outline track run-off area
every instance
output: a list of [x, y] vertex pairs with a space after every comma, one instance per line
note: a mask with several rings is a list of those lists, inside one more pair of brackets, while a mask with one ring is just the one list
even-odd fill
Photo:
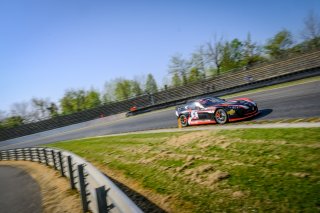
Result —
[[[126, 118], [123, 116], [118, 116], [114, 119], [100, 119], [88, 125], [74, 125], [71, 127], [66, 127], [9, 140], [0, 142], [0, 150], [35, 146], [60, 141], [90, 137], [123, 133], [170, 128], [177, 128], [177, 122], [174, 108], [169, 108], [161, 110], [143, 114]], [[238, 97], [247, 97], [253, 99], [258, 105], [260, 111], [259, 115], [250, 121], [282, 119], [292, 119], [320, 117], [320, 78], [315, 79], [292, 85], [282, 86], [278, 88], [254, 91], [249, 91], [239, 96], [233, 96], [233, 98]], [[232, 124], [228, 124], [227, 126], [232, 126]]]

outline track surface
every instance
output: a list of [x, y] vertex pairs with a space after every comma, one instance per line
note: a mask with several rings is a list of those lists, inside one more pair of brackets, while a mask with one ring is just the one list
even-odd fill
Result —
[[0, 169], [0, 212], [13, 213], [21, 212], [28, 213], [41, 213], [42, 211], [41, 200], [40, 189], [39, 185], [35, 181], [28, 173], [23, 170], [19, 168], [8, 166], [2, 166], [1, 164]]
[[[84, 137], [88, 137], [104, 135], [138, 131], [176, 127], [177, 125], [176, 117], [173, 109], [168, 110], [162, 110], [118, 120], [112, 122], [99, 124], [91, 126], [54, 134], [52, 135], [47, 135], [44, 133], [38, 134], [31, 136], [0, 142], [0, 149], [28, 147], [58, 141], [83, 138]], [[257, 102], [261, 114], [252, 120], [296, 118], [320, 117], [320, 81], [316, 81], [314, 82], [308, 83], [260, 92], [249, 94], [244, 96], [250, 98]]]

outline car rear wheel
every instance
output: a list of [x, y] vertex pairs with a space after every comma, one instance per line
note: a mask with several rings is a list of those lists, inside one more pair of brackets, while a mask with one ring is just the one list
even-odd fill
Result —
[[228, 122], [228, 116], [225, 110], [223, 109], [217, 109], [215, 113], [215, 119], [218, 124], [224, 124]]
[[180, 115], [179, 119], [180, 119], [181, 126], [184, 127], [188, 126], [188, 119], [186, 115]]

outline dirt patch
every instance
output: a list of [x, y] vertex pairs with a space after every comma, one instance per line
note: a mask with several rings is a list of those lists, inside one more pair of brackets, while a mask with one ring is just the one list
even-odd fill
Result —
[[215, 171], [215, 172], [210, 174], [209, 176], [208, 174], [207, 183], [206, 181], [205, 185], [210, 185], [222, 180], [229, 178], [230, 174], [226, 172], [223, 172], [219, 170]]
[[210, 134], [209, 133], [208, 131], [201, 131], [197, 132], [193, 132], [187, 133], [183, 135], [175, 137], [173, 137], [165, 143], [168, 145], [173, 146], [174, 146], [178, 147], [187, 145], [197, 140], [198, 141], [200, 141], [204, 139], [206, 140]]
[[197, 132], [192, 132], [176, 137], [174, 137], [167, 141], [166, 144], [171, 146], [180, 147], [188, 146], [189, 145], [195, 143], [196, 146], [202, 149], [204, 149], [213, 146], [217, 146], [224, 149], [231, 145], [236, 140], [231, 141], [225, 137], [223, 136], [219, 136], [212, 133], [214, 132], [204, 131], [201, 131]]
[[79, 194], [75, 191], [70, 190], [70, 186], [68, 180], [60, 176], [56, 171], [38, 163], [21, 161], [2, 161], [0, 164], [3, 165], [7, 165], [23, 169], [31, 175], [31, 177], [37, 181], [41, 189], [42, 205], [44, 212], [53, 213], [67, 212], [70, 213], [78, 213], [82, 211], [80, 198]]
[[232, 197], [237, 198], [242, 198], [246, 196], [246, 194], [244, 192], [240, 191], [236, 191], [232, 193]]
[[203, 165], [195, 168], [187, 169], [181, 169], [185, 167], [180, 168], [179, 172], [183, 171], [184, 170], [183, 176], [193, 182], [213, 188], [215, 187], [214, 185], [220, 181], [226, 179], [230, 177], [230, 173], [219, 171], [221, 170], [216, 170], [214, 166], [210, 164], [206, 164], [208, 165]]
[[211, 146], [217, 146], [224, 149], [231, 145], [233, 143], [230, 140], [223, 136], [221, 136], [211, 135], [211, 137], [207, 137], [206, 140], [202, 140], [196, 145], [200, 148], [207, 148]]
[[306, 178], [310, 177], [310, 174], [308, 173], [301, 172], [298, 172], [290, 174], [296, 177], [302, 178]]

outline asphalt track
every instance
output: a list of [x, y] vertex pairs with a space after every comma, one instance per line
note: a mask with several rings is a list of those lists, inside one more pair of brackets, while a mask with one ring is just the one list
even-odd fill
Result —
[[[176, 127], [177, 125], [176, 117], [173, 109], [167, 109], [144, 114], [127, 118], [120, 119], [103, 123], [98, 123], [94, 125], [79, 128], [62, 132], [57, 131], [53, 134], [42, 133], [16, 139], [0, 142], [0, 149], [18, 148], [39, 145], [53, 142], [88, 137], [139, 131]], [[320, 115], [320, 80], [312, 82], [259, 92], [249, 93], [241, 97], [248, 97], [257, 102], [261, 114], [251, 120], [260, 120], [298, 118], [319, 117]]]
[[24, 213], [38, 213], [42, 212], [41, 199], [40, 192], [40, 188], [36, 181], [26, 172], [19, 168], [7, 166], [0, 165], [0, 212], [11, 213], [23, 212]]

